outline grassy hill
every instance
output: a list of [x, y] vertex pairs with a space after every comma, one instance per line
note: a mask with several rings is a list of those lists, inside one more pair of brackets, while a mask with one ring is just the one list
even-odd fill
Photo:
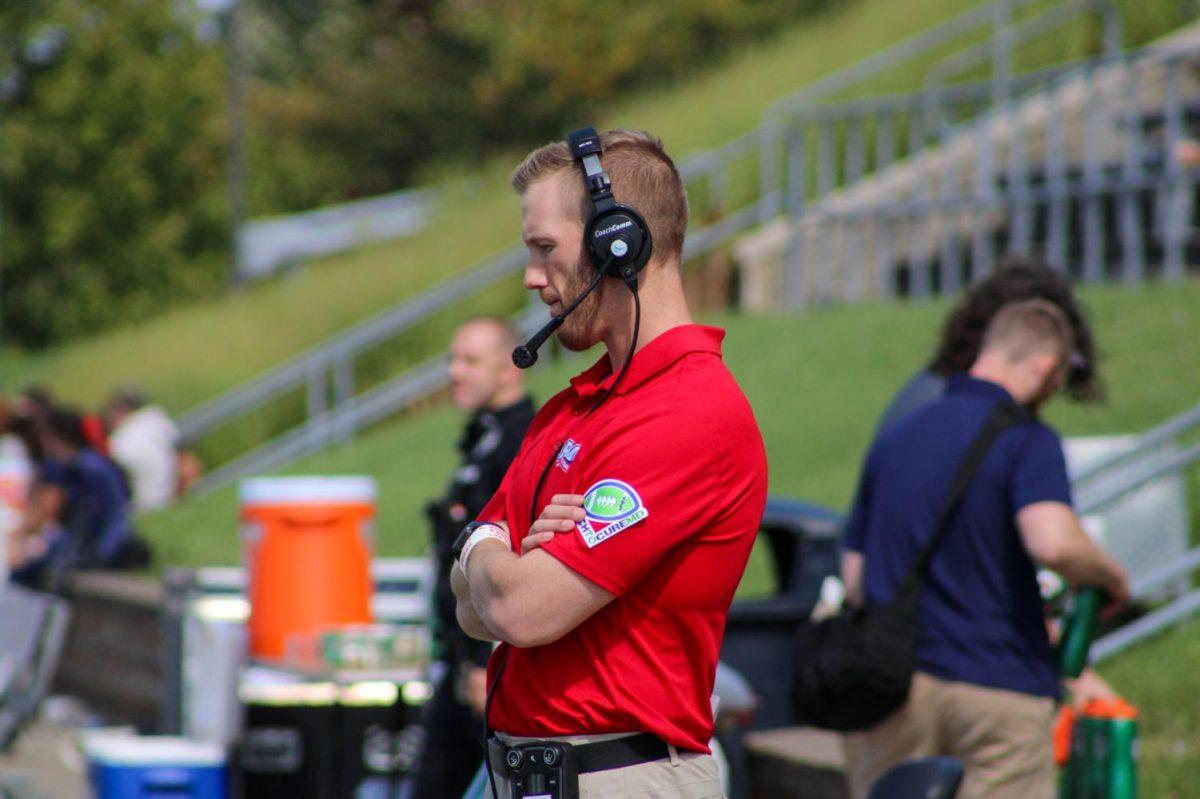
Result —
[[[11, 391], [30, 381], [44, 382], [68, 399], [92, 407], [118, 382], [139, 381], [172, 411], [182, 411], [263, 371], [277, 362], [503, 248], [515, 239], [517, 206], [505, 182], [515, 154], [495, 158], [478, 171], [445, 170], [428, 180], [443, 191], [439, 208], [428, 230], [407, 240], [367, 248], [316, 263], [287, 277], [211, 301], [173, 309], [150, 322], [35, 354], [7, 350], [0, 354], [0, 390]], [[819, 15], [781, 31], [775, 37], [700, 71], [686, 84], [653, 90], [595, 110], [599, 125], [644, 127], [660, 134], [677, 157], [721, 143], [756, 126], [772, 101], [830, 72], [860, 60], [901, 39], [931, 27], [978, 3], [940, 0], [845, 0]], [[1169, 0], [1120, 0], [1129, 42], [1141, 42], [1179, 23]], [[913, 63], [887, 74], [866, 88], [879, 92], [916, 86], [927, 63]], [[1070, 36], [1056, 38], [1054, 45], [1065, 53], [1080, 53], [1089, 34], [1082, 26]], [[1031, 8], [1047, 7], [1052, 0], [1038, 0]]]

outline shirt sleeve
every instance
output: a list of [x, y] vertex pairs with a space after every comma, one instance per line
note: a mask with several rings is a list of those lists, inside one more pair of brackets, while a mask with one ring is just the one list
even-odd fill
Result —
[[1052, 430], [1041, 424], [1036, 424], [1030, 429], [1030, 433], [1017, 452], [1010, 482], [1010, 502], [1014, 513], [1033, 503], [1049, 501], [1072, 505], [1072, 497], [1065, 459], [1060, 439]]
[[843, 530], [841, 545], [843, 549], [862, 553], [865, 547], [865, 524], [868, 499], [869, 494], [865, 479], [859, 485]]
[[694, 427], [683, 420], [655, 425], [640, 436], [627, 433], [592, 450], [584, 471], [585, 519], [572, 533], [557, 536], [544, 547], [554, 558], [616, 596], [624, 594], [672, 551], [686, 545], [703, 531], [710, 530], [738, 499], [739, 489], [722, 484], [726, 468], [732, 476], [747, 470], [730, 461], [738, 455], [714, 444], [712, 437], [695, 434]]
[[871, 495], [869, 478], [871, 458], [869, 454], [864, 460], [857, 489], [843, 531], [841, 544], [843, 549], [859, 552], [864, 552], [865, 546], [866, 526]]

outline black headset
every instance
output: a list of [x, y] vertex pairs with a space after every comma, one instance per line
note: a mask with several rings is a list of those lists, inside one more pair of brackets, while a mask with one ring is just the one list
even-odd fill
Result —
[[649, 226], [638, 212], [630, 206], [616, 202], [613, 196], [610, 178], [601, 163], [602, 147], [600, 137], [594, 128], [588, 127], [571, 132], [568, 136], [568, 145], [574, 159], [581, 168], [586, 191], [594, 208], [584, 225], [583, 246], [597, 273], [585, 290], [567, 306], [563, 313], [555, 316], [526, 343], [514, 349], [512, 356], [514, 364], [523, 369], [532, 366], [538, 359], [538, 349], [591, 292], [596, 289], [604, 276], [622, 279], [637, 299], [637, 275], [650, 259], [653, 244]]
[[602, 144], [594, 128], [588, 127], [569, 133], [568, 144], [573, 157], [582, 170], [585, 188], [594, 208], [584, 227], [584, 246], [593, 264], [610, 276], [621, 278], [627, 282], [635, 281], [636, 275], [649, 260], [653, 247], [649, 226], [634, 208], [614, 201], [609, 175], [601, 165]]

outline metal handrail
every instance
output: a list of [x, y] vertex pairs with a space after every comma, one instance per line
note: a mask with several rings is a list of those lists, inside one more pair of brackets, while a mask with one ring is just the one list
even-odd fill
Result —
[[475, 269], [440, 283], [397, 307], [381, 313], [355, 326], [320, 345], [182, 415], [179, 421], [180, 433], [186, 438], [193, 438], [231, 417], [287, 390], [303, 385], [315, 370], [326, 369], [362, 349], [413, 327], [431, 315], [486, 285], [518, 271], [525, 262], [524, 248], [514, 247], [491, 259]]
[[1194, 428], [1200, 427], [1200, 404], [1197, 404], [1139, 436], [1130, 449], [1114, 454], [1083, 469], [1075, 476], [1073, 482], [1078, 485], [1093, 480], [1109, 471], [1151, 451], [1156, 450]]
[[[1105, 27], [1104, 44], [1105, 52], [1111, 54], [1119, 50], [1120, 44], [1119, 20], [1110, 0], [1069, 0], [1041, 11], [1031, 17], [1001, 27], [997, 35], [1003, 37], [1012, 37], [1015, 42], [1023, 43], [1039, 37], [1088, 12], [1095, 11], [1101, 15]], [[995, 57], [994, 47], [989, 41], [971, 45], [944, 59], [931, 70], [927, 78], [927, 84], [940, 85], [946, 83], [950, 76], [963, 72], [988, 60]]]
[[1186, 448], [1168, 453], [1159, 460], [1142, 469], [1134, 471], [1113, 485], [1104, 487], [1093, 496], [1081, 498], [1078, 504], [1081, 513], [1094, 513], [1110, 506], [1134, 491], [1163, 476], [1180, 472], [1200, 460], [1200, 442], [1196, 442]]
[[1132, 646], [1163, 631], [1168, 627], [1190, 619], [1200, 611], [1200, 588], [1191, 591], [1162, 607], [1120, 628], [1096, 641], [1091, 648], [1090, 661], [1094, 663], [1107, 659]]
[[[794, 122], [830, 122], [852, 120], [881, 113], [924, 109], [932, 97], [938, 102], [958, 102], [986, 98], [993, 82], [987, 78], [964, 81], [940, 87], [927, 87], [914, 91], [877, 97], [853, 98], [826, 103], [797, 111], [792, 118]], [[1011, 78], [1015, 96], [1039, 88], [1085, 69], [1128, 57], [1119, 55], [1068, 62], [1021, 73]], [[995, 110], [986, 113], [999, 112]]]
[[[1095, 642], [1090, 653], [1091, 662], [1099, 662], [1200, 613], [1200, 589], [1193, 589], [1175, 598], [1144, 616], [1117, 629]], [[1092, 513], [1103, 509], [1129, 494], [1168, 474], [1178, 474], [1200, 462], [1200, 443], [1195, 443], [1180, 450], [1171, 452], [1149, 467], [1131, 470], [1095, 496], [1079, 500], [1080, 513]], [[1098, 464], [1073, 479], [1074, 485], [1110, 474], [1137, 456], [1160, 452], [1162, 447], [1200, 426], [1200, 404], [1185, 411], [1139, 436], [1133, 448]], [[1174, 560], [1138, 577], [1132, 582], [1131, 593], [1133, 600], [1151, 597], [1163, 586], [1187, 577], [1200, 569], [1200, 546], [1193, 548]]]
[[1151, 595], [1158, 589], [1183, 577], [1200, 568], [1200, 546], [1190, 550], [1175, 560], [1157, 568], [1132, 580], [1131, 589], [1131, 596], [1135, 599], [1143, 598]]

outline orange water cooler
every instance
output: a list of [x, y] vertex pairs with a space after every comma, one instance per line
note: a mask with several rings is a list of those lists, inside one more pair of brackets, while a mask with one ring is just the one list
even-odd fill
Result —
[[343, 477], [302, 477], [254, 478], [243, 481], [240, 487], [240, 516], [250, 612], [248, 627], [250, 653], [256, 657], [280, 658], [289, 652], [289, 644], [332, 627], [370, 623], [372, 584], [370, 568], [373, 547], [376, 488], [373, 478], [347, 475]]

